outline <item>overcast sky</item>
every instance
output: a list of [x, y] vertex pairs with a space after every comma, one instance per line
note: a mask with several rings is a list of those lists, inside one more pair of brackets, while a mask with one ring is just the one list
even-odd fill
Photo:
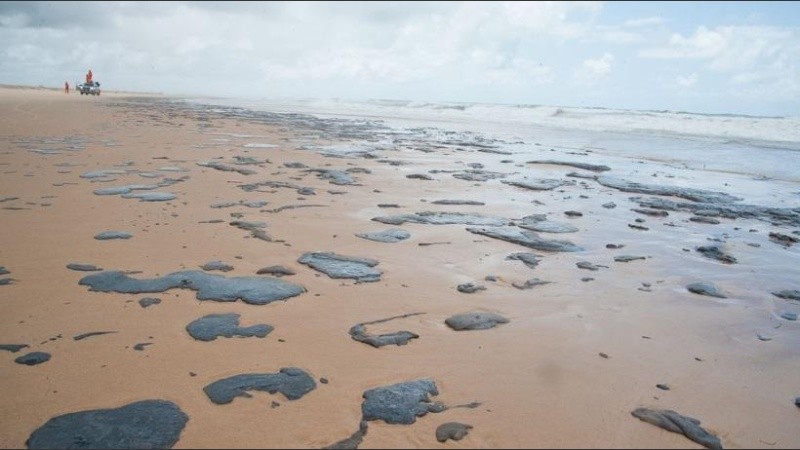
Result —
[[104, 89], [243, 97], [375, 99], [610, 107], [619, 108], [800, 116], [800, 2], [287, 2], [5, 2], [0, 2], [0, 83], [58, 86], [81, 79], [90, 67]]

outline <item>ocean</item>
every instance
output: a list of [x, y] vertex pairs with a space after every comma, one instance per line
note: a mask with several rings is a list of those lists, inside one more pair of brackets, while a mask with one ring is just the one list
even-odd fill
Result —
[[615, 109], [469, 103], [431, 103], [389, 100], [354, 101], [301, 99], [293, 100], [192, 98], [191, 102], [278, 113], [311, 115], [320, 118], [360, 121], [377, 121], [399, 131], [426, 129], [479, 135], [489, 140], [504, 141], [503, 146], [516, 153], [542, 146], [591, 152], [596, 155], [659, 162], [692, 169], [793, 182], [800, 182], [800, 117], [771, 117], [663, 111], [640, 111]]

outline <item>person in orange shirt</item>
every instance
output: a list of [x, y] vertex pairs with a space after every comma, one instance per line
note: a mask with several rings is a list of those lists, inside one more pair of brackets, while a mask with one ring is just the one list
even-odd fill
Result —
[[93, 75], [91, 70], [90, 68], [86, 75], [86, 82], [87, 84], [91, 84], [92, 83], [92, 79]]

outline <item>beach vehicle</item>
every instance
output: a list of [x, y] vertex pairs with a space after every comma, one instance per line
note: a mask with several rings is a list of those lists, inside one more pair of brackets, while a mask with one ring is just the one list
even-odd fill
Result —
[[101, 91], [99, 82], [95, 82], [89, 83], [83, 83], [78, 85], [77, 88], [81, 95], [95, 95], [99, 96]]

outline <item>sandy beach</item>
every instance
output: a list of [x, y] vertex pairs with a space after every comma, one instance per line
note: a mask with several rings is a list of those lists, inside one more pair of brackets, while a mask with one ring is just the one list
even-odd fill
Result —
[[[320, 448], [340, 443], [368, 424], [359, 448], [702, 448], [701, 444], [633, 417], [635, 409], [671, 410], [696, 420], [726, 448], [799, 448], [800, 344], [800, 292], [799, 180], [757, 178], [746, 172], [695, 170], [661, 160], [633, 160], [609, 153], [525, 141], [507, 152], [502, 142], [482, 136], [429, 131], [400, 132], [372, 120], [327, 119], [194, 104], [163, 96], [107, 93], [93, 98], [43, 89], [2, 87], [0, 93], [0, 264], [7, 272], [0, 287], [0, 344], [27, 346], [0, 352], [0, 448], [22, 448], [34, 432], [57, 415], [118, 407], [144, 400], [170, 401], [187, 417], [173, 448]], [[364, 406], [367, 390], [428, 379], [436, 388], [412, 424], [370, 418]], [[217, 405], [204, 389], [217, 381], [244, 374], [275, 374], [294, 367], [313, 385], [298, 397], [253, 390]], [[208, 315], [236, 314], [241, 327], [269, 325], [267, 334], [197, 339], [186, 326]], [[369, 275], [337, 279], [303, 261], [320, 252], [352, 258], [337, 263]], [[445, 320], [464, 313], [495, 314], [507, 320], [491, 328], [455, 331]], [[169, 279], [175, 283], [158, 291], [125, 293], [132, 285], [101, 277], [112, 270], [134, 280]], [[352, 328], [360, 323], [368, 336], [408, 331], [406, 343], [376, 347], [353, 338]], [[436, 428], [451, 421], [471, 426], [461, 440], [436, 441]], [[259, 281], [239, 290], [244, 277], [297, 291], [283, 298], [264, 300]], [[31, 366], [14, 360], [31, 352], [49, 353], [50, 359]], [[691, 283], [712, 283], [720, 297], [689, 292]], [[394, 230], [385, 243], [357, 235]], [[128, 238], [101, 240], [95, 237], [108, 230], [130, 234]], [[528, 244], [492, 237], [499, 228]], [[277, 265], [285, 274], [256, 272]], [[202, 270], [211, 261], [225, 270]], [[589, 164], [589, 169], [552, 162]]]

